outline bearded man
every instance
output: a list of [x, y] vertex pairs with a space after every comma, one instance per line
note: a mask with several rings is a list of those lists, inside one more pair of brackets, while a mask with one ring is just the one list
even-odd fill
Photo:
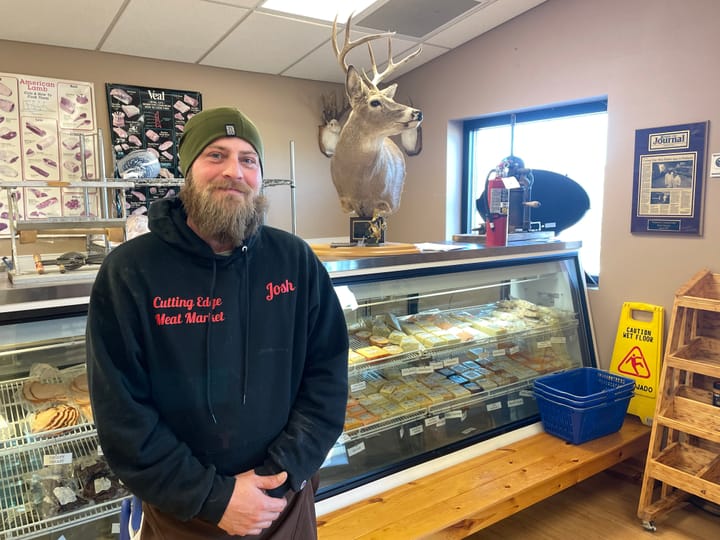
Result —
[[180, 165], [187, 179], [177, 198], [154, 201], [149, 210], [149, 232], [119, 245], [104, 259], [91, 293], [86, 334], [88, 373], [95, 421], [102, 451], [113, 471], [143, 504], [142, 540], [169, 538], [174, 540], [236, 538], [317, 539], [313, 496], [317, 485], [317, 471], [342, 431], [347, 397], [348, 336], [343, 313], [326, 270], [306, 243], [292, 234], [262, 224], [267, 204], [262, 194], [263, 143], [255, 124], [236, 108], [224, 107], [200, 112], [187, 122], [179, 147]]

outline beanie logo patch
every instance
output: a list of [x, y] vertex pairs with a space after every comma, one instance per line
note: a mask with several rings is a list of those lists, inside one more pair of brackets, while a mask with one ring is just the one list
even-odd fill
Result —
[[236, 132], [235, 125], [233, 124], [226, 124], [225, 127], [225, 131], [227, 136], [236, 136]]

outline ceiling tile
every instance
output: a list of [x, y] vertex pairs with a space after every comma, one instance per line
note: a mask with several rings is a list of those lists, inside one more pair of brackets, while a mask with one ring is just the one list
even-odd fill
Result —
[[459, 20], [455, 24], [431, 37], [426, 42], [449, 48], [454, 48], [474, 38], [528, 10], [542, 3], [547, 0], [497, 0], [484, 6], [470, 15]]
[[100, 2], [96, 0], [3, 0], [0, 6], [2, 13], [0, 17], [0, 39], [93, 50], [97, 47], [108, 26], [116, 15], [124, 0], [104, 0]]
[[[331, 42], [331, 32], [329, 28], [326, 42], [305, 57], [296, 64], [285, 71], [283, 75], [302, 78], [309, 78], [331, 82], [344, 83], [345, 75], [337, 60]], [[370, 72], [372, 66], [367, 45], [363, 44], [351, 50], [346, 57], [346, 64], [355, 66]], [[416, 42], [401, 38], [392, 37], [392, 53], [395, 61], [399, 61], [419, 46]], [[372, 41], [372, 49], [379, 71], [384, 66], [388, 58], [388, 46], [387, 38], [381, 38]], [[354, 41], [370, 34], [366, 32], [360, 32], [353, 29], [351, 33], [352, 39]], [[338, 35], [338, 46], [342, 49], [344, 41], [344, 29], [340, 29]], [[409, 62], [408, 67], [417, 67], [419, 64], [416, 58]]]
[[[289, 18], [260, 13], [253, 13], [248, 17], [206, 56], [199, 62], [204, 65], [267, 73], [278, 74], [301, 58], [305, 54], [327, 40], [330, 34], [330, 26], [321, 24], [310, 23]], [[258, 54], [258, 49], [262, 49], [262, 54]]]
[[193, 63], [199, 59], [235, 25], [248, 13], [247, 9], [215, 3], [193, 0], [131, 0], [107, 38], [101, 49], [106, 52]]

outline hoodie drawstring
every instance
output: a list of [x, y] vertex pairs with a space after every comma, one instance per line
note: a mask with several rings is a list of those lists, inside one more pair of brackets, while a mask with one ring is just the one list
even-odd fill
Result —
[[[217, 422], [212, 405], [211, 394], [211, 368], [210, 364], [211, 360], [211, 330], [212, 308], [210, 308], [206, 323], [206, 356], [205, 360], [206, 374], [206, 397], [208, 410], [213, 423], [217, 424]], [[216, 282], [217, 264], [214, 258], [213, 261], [213, 269], [210, 293], [210, 298], [214, 298], [214, 290]]]
[[244, 312], [245, 318], [244, 347], [244, 352], [242, 360], [243, 364], [243, 381], [242, 400], [243, 406], [246, 402], [246, 397], [248, 385], [249, 367], [249, 357], [250, 323], [250, 308], [249, 265], [247, 253], [248, 249], [246, 245], [242, 245], [242, 250], [245, 268], [244, 276], [245, 286], [245, 308]]

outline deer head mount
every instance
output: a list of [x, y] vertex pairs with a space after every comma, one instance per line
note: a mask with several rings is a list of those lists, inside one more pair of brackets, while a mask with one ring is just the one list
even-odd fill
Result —
[[[340, 131], [331, 161], [331, 174], [343, 211], [365, 218], [371, 218], [393, 213], [398, 209], [405, 178], [405, 160], [403, 152], [390, 138], [405, 131], [417, 128], [422, 120], [422, 111], [393, 101], [398, 85], [393, 84], [381, 89], [377, 85], [396, 69], [418, 55], [422, 49], [417, 49], [398, 62], [394, 62], [392, 55], [392, 32], [367, 35], [354, 41], [350, 39], [351, 15], [346, 23], [343, 48], [339, 49], [337, 35], [337, 20], [333, 22], [332, 43], [338, 62], [346, 74], [345, 88], [351, 110]], [[352, 49], [367, 43], [372, 69], [372, 78], [354, 66], [346, 64], [346, 56]], [[388, 59], [386, 68], [379, 73], [370, 42], [382, 38], [388, 38]]]

